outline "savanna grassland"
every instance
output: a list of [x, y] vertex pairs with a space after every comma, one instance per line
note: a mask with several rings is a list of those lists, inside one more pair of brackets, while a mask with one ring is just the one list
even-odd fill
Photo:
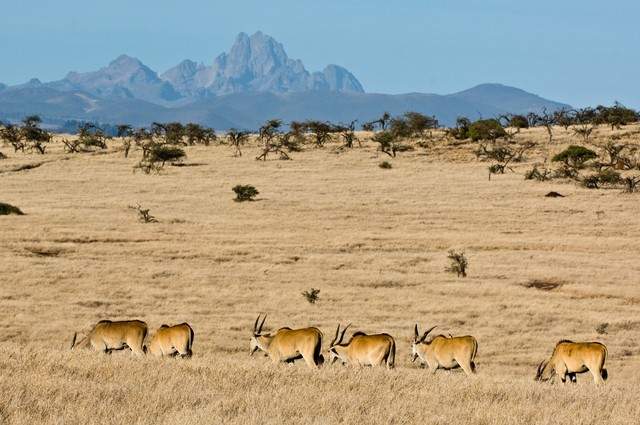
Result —
[[[132, 173], [140, 152], [125, 159], [116, 140], [100, 154], [64, 154], [61, 143], [53, 143], [46, 155], [27, 155], [0, 148], [9, 158], [0, 161], [0, 200], [21, 207], [26, 216], [0, 216], [0, 423], [15, 424], [159, 424], [368, 423], [491, 424], [637, 424], [640, 417], [640, 194], [624, 194], [618, 189], [587, 189], [567, 180], [524, 181], [524, 172], [576, 140], [570, 132], [557, 127], [551, 146], [543, 129], [523, 130], [515, 140], [539, 142], [522, 163], [511, 164], [514, 170], [488, 179], [487, 164], [474, 158], [474, 144], [443, 141], [389, 158], [371, 143], [340, 151], [333, 145], [291, 153], [292, 161], [256, 161], [257, 145], [247, 146], [239, 158], [228, 145], [187, 147], [186, 167], [167, 166], [160, 174]], [[354, 330], [391, 333], [398, 345], [395, 370], [355, 369], [334, 365], [311, 371], [304, 364], [274, 365], [261, 355], [248, 357], [251, 327], [258, 313], [268, 313], [267, 328], [317, 326], [324, 332], [324, 351], [338, 323], [353, 323]], [[144, 319], [153, 331], [163, 323], [189, 322], [195, 330], [194, 356], [190, 359], [136, 358], [126, 351], [110, 355], [68, 349], [74, 332], [86, 333], [97, 320]], [[532, 381], [538, 362], [549, 356], [557, 340], [563, 339], [603, 341], [609, 349], [607, 385], [595, 387], [589, 375], [579, 375], [577, 385], [543, 384]], [[457, 335], [474, 334], [479, 344], [476, 376], [440, 371], [433, 375], [409, 359], [414, 323]], [[464, 250], [469, 261], [468, 278], [445, 272], [449, 249]], [[260, 192], [255, 202], [234, 203], [231, 188], [238, 184], [253, 184]], [[159, 223], [140, 223], [130, 204], [148, 207]], [[603, 125], [592, 134], [591, 147], [597, 150], [613, 133]], [[639, 127], [628, 126], [613, 132], [637, 144]], [[300, 292], [320, 288], [319, 301], [310, 305]], [[548, 191], [560, 191], [564, 198], [546, 198]], [[380, 169], [381, 160], [391, 161], [393, 169]], [[549, 284], [528, 286], [535, 279]]]

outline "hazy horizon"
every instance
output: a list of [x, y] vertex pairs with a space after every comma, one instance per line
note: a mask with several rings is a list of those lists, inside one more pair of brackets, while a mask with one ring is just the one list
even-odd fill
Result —
[[7, 4], [0, 20], [0, 51], [6, 63], [0, 71], [0, 82], [14, 86], [35, 77], [45, 81], [61, 79], [70, 71], [86, 72], [102, 67], [121, 54], [133, 55], [159, 74], [186, 58], [209, 65], [217, 55], [228, 50], [239, 32], [253, 33], [260, 30], [282, 43], [291, 58], [301, 59], [308, 71], [316, 71], [331, 63], [343, 66], [355, 74], [367, 92], [392, 94], [414, 92], [448, 94], [484, 83], [497, 83], [517, 87], [549, 99], [578, 106], [610, 104], [616, 100], [635, 108], [640, 107], [640, 88], [633, 83], [640, 70], [640, 60], [631, 55], [640, 40], [640, 34], [632, 21], [640, 12], [640, 4], [625, 0], [606, 10], [593, 1], [554, 3], [547, 0], [539, 2], [535, 8], [498, 0], [471, 2], [464, 7], [439, 1], [429, 6], [414, 0], [400, 6], [378, 2], [353, 1], [346, 5], [336, 1], [305, 5], [287, 0], [269, 8], [254, 0], [238, 5], [212, 5], [200, 0], [180, 6], [167, 1], [129, 3], [119, 0], [86, 8], [79, 0], [66, 0], [55, 4]]

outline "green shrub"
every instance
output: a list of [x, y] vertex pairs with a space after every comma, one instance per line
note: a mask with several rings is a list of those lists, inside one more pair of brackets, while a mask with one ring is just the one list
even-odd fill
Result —
[[498, 120], [494, 119], [489, 119], [485, 120], [478, 120], [470, 125], [468, 134], [472, 141], [487, 140], [494, 141], [499, 138], [506, 137], [507, 133]]
[[448, 253], [448, 259], [451, 261], [450, 266], [444, 270], [452, 273], [456, 273], [458, 277], [466, 277], [467, 275], [466, 271], [468, 266], [468, 261], [463, 250], [458, 252], [454, 250], [450, 250]]
[[7, 203], [0, 202], [0, 215], [24, 215], [24, 214], [19, 208], [14, 206]]
[[260, 193], [254, 186], [250, 185], [236, 185], [232, 190], [236, 195], [235, 202], [253, 201], [255, 197]]
[[383, 161], [379, 163], [379, 167], [383, 169], [390, 169], [392, 168], [392, 164], [390, 162], [386, 161]]
[[610, 169], [603, 169], [597, 173], [587, 176], [582, 180], [582, 184], [587, 188], [593, 189], [597, 189], [603, 186], [614, 186], [618, 184], [622, 181], [620, 174], [614, 170]]
[[310, 290], [301, 292], [303, 296], [310, 304], [314, 304], [319, 300], [319, 296], [320, 290], [315, 288], [311, 288]]
[[575, 170], [584, 168], [586, 162], [597, 157], [597, 154], [593, 151], [585, 147], [577, 145], [572, 145], [563, 151], [555, 155], [552, 159], [553, 162], [563, 162], [567, 166]]
[[153, 162], [159, 162], [163, 167], [167, 161], [171, 163], [183, 159], [186, 155], [185, 151], [181, 148], [173, 146], [165, 145], [155, 145], [150, 152], [150, 160]]

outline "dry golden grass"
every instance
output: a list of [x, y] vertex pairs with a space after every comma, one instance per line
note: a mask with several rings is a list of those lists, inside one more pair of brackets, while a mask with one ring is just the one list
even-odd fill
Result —
[[[0, 424], [125, 423], [129, 424], [262, 423], [635, 424], [640, 416], [640, 287], [640, 223], [635, 215], [640, 197], [615, 190], [588, 190], [571, 183], [523, 181], [523, 170], [571, 142], [570, 133], [558, 129], [554, 146], [542, 145], [514, 172], [487, 179], [487, 163], [475, 161], [470, 144], [439, 146], [398, 155], [389, 171], [377, 166], [386, 157], [370, 145], [337, 154], [333, 146], [292, 154], [293, 161], [254, 161], [255, 147], [246, 147], [242, 158], [232, 158], [232, 148], [222, 146], [187, 148], [188, 160], [198, 167], [169, 167], [160, 175], [132, 174], [137, 154], [128, 160], [115, 150], [99, 155], [65, 155], [57, 143], [46, 156], [13, 154], [0, 162], [0, 200], [20, 207], [27, 216], [0, 216]], [[263, 356], [248, 357], [250, 329], [258, 312], [268, 312], [267, 327], [315, 325], [325, 332], [325, 349], [338, 322], [354, 324], [354, 330], [391, 333], [397, 339], [396, 370], [350, 369], [336, 366], [309, 371], [303, 363], [273, 366]], [[67, 350], [74, 331], [86, 332], [94, 322], [101, 319], [144, 319], [153, 330], [163, 323], [189, 322], [195, 330], [194, 356], [191, 360], [136, 358], [126, 351], [111, 355]], [[579, 376], [577, 385], [546, 385], [532, 382], [537, 365], [561, 338], [602, 341], [609, 347], [609, 382], [596, 388], [589, 376]], [[459, 372], [439, 372], [434, 376], [408, 361], [414, 322], [456, 334], [473, 334], [479, 342], [478, 375], [469, 379]], [[464, 249], [470, 263], [466, 280], [445, 272], [448, 249]], [[257, 202], [235, 203], [232, 186], [251, 183], [261, 191]], [[143, 225], [128, 206], [140, 203], [161, 222]], [[318, 304], [308, 304], [300, 292], [312, 287], [321, 289]], [[545, 140], [543, 129], [520, 133], [518, 140]], [[535, 281], [562, 283], [547, 291], [526, 284]], [[601, 127], [593, 143], [603, 143], [611, 132]], [[551, 189], [564, 194], [566, 198], [544, 198]], [[615, 133], [637, 132], [639, 127], [628, 127]], [[37, 168], [15, 170], [38, 162]]]

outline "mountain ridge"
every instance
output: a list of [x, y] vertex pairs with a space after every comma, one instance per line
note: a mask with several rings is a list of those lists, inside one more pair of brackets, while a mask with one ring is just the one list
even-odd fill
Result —
[[44, 83], [34, 78], [23, 84], [8, 87], [0, 84], [0, 118], [39, 114], [44, 118], [95, 121], [113, 124], [147, 125], [155, 121], [192, 121], [222, 129], [231, 127], [255, 129], [265, 120], [276, 117], [285, 120], [315, 119], [342, 122], [372, 120], [387, 111], [395, 115], [413, 111], [435, 116], [445, 125], [452, 125], [459, 115], [474, 118], [495, 116], [499, 114], [550, 111], [571, 106], [548, 100], [520, 89], [499, 84], [482, 84], [466, 90], [446, 95], [415, 93], [399, 94], [365, 93], [362, 85], [353, 74], [341, 66], [330, 64], [321, 71], [309, 72], [301, 61], [289, 58], [282, 44], [259, 31], [250, 36], [241, 32], [229, 51], [219, 54], [209, 66], [187, 59], [160, 74], [148, 67], [139, 59], [126, 55], [120, 55], [102, 68], [89, 72], [69, 72], [63, 79]]

